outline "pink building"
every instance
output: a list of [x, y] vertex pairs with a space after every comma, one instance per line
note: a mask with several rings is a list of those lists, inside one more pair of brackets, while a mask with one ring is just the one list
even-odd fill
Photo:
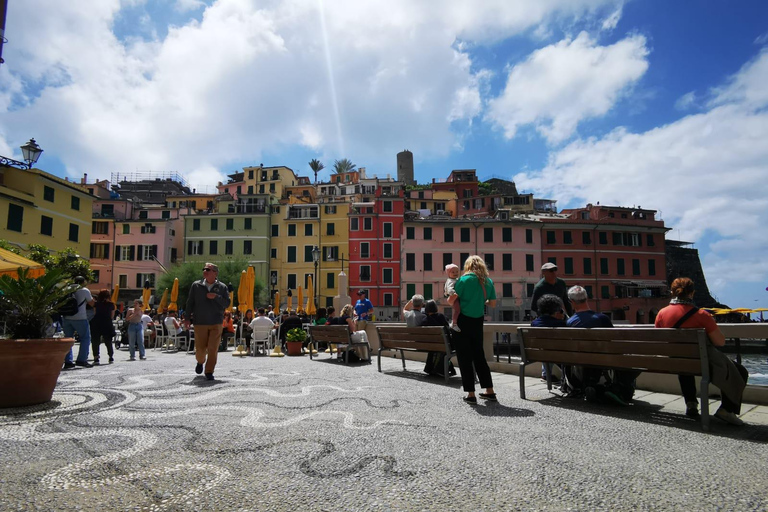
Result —
[[415, 294], [422, 294], [427, 299], [437, 300], [442, 310], [450, 310], [442, 294], [446, 277], [444, 266], [452, 262], [462, 267], [469, 256], [477, 254], [485, 260], [495, 287], [498, 300], [496, 308], [487, 311], [493, 321], [521, 321], [530, 311], [530, 298], [533, 292], [533, 287], [539, 279], [541, 260], [540, 223], [511, 215], [508, 211], [500, 210], [494, 218], [462, 219], [433, 216], [427, 218], [407, 217], [404, 222], [401, 249], [402, 265], [401, 290], [403, 303]]

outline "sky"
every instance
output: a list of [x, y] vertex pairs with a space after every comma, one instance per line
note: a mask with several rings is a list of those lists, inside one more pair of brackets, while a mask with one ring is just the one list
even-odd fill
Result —
[[480, 180], [497, 177], [515, 181], [519, 190], [557, 201], [559, 210], [593, 203], [654, 209], [670, 229], [667, 237], [695, 243], [713, 296], [732, 307], [768, 307], [768, 2], [713, 0], [482, 0], [97, 0], [9, 0], [2, 65], [0, 69], [0, 154], [20, 160], [20, 146], [33, 136], [44, 150], [37, 167], [63, 177], [98, 179], [135, 172], [180, 173], [199, 191], [210, 191], [229, 174], [249, 165], [284, 165], [311, 177], [307, 163], [315, 157], [326, 165], [319, 178], [327, 178], [335, 160], [347, 157], [370, 174], [396, 176], [396, 153], [412, 150], [418, 182], [447, 177], [452, 169], [476, 169]]

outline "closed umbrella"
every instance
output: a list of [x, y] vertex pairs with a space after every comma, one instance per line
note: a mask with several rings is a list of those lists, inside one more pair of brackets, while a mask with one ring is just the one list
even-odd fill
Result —
[[171, 292], [171, 302], [168, 308], [168, 311], [178, 311], [177, 301], [178, 297], [179, 279], [175, 277]]
[[145, 310], [149, 308], [149, 304], [152, 293], [152, 289], [150, 288], [144, 288], [143, 290], [142, 297], [144, 308]]
[[275, 292], [274, 297], [274, 305], [273, 310], [274, 314], [278, 314], [280, 310], [280, 296], [279, 292]]
[[316, 314], [316, 308], [314, 302], [314, 289], [313, 276], [310, 275], [308, 279], [308, 285], [307, 289], [308, 293], [307, 304], [305, 309], [307, 314], [308, 315], [312, 316]]
[[303, 299], [303, 291], [301, 286], [298, 287], [297, 307], [297, 311], [299, 311], [299, 312], [303, 310], [303, 303], [302, 305]]
[[166, 288], [163, 293], [160, 303], [158, 307], [158, 313], [163, 313], [167, 307], [168, 305], [169, 292], [168, 288]]
[[114, 289], [113, 290], [112, 297], [111, 299], [114, 304], [118, 304], [117, 303], [119, 292], [119, 285], [115, 285]]

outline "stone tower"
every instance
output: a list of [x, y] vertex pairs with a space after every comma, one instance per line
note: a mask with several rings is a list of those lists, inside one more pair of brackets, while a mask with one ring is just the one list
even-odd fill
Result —
[[408, 150], [405, 150], [397, 154], [397, 175], [398, 181], [405, 183], [405, 185], [415, 185], [414, 176], [414, 172], [413, 153]]

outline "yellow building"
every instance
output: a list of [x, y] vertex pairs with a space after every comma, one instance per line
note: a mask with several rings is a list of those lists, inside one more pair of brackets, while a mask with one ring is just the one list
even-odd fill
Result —
[[88, 192], [86, 188], [37, 169], [20, 169], [0, 165], [0, 218], [6, 220], [0, 222], [0, 238], [25, 248], [30, 244], [42, 244], [55, 251], [71, 248], [87, 260], [90, 249], [90, 238], [93, 197]]

